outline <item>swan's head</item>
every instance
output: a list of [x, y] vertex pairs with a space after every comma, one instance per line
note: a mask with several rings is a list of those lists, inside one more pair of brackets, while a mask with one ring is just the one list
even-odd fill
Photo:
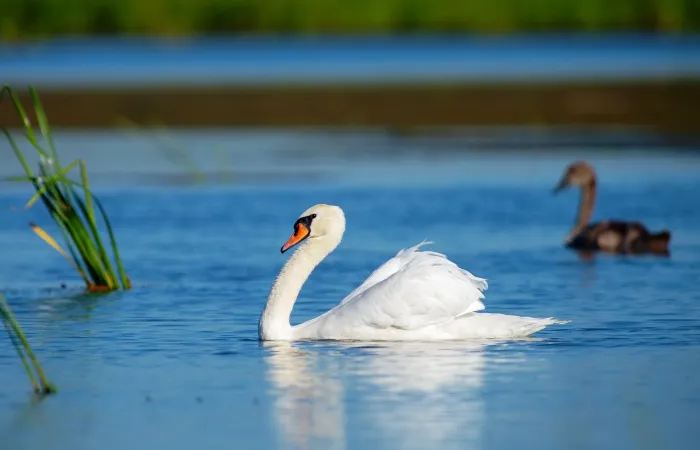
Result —
[[324, 204], [318, 204], [308, 209], [301, 214], [294, 225], [294, 231], [292, 235], [282, 247], [281, 252], [283, 253], [306, 239], [313, 239], [328, 236], [334, 237], [339, 241], [345, 230], [345, 217], [341, 208], [337, 206]]
[[595, 183], [595, 172], [592, 166], [587, 163], [582, 161], [578, 161], [569, 165], [563, 175], [560, 181], [554, 190], [554, 194], [570, 186], [586, 186]]

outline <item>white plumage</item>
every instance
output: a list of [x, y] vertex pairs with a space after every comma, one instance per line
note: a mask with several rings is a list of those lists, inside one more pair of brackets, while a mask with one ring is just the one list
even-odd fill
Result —
[[264, 340], [292, 340], [315, 339], [352, 340], [425, 340], [511, 338], [527, 336], [552, 324], [566, 322], [548, 318], [535, 318], [498, 314], [476, 313], [486, 308], [482, 302], [485, 297], [483, 293], [488, 287], [487, 281], [459, 267], [440, 253], [419, 250], [427, 242], [402, 250], [377, 269], [357, 288], [333, 308], [316, 318], [296, 326], [289, 325], [289, 318], [294, 304], [304, 282], [314, 269], [340, 242], [345, 229], [345, 217], [340, 207], [328, 205], [316, 205], [303, 213], [298, 220], [302, 223], [283, 250], [304, 241], [282, 270], [273, 286], [260, 322], [260, 338]]

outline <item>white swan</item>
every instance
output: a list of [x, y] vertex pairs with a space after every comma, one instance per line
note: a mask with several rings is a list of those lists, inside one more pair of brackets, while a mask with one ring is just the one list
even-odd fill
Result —
[[339, 206], [320, 204], [310, 208], [301, 215], [294, 225], [294, 233], [281, 249], [282, 253], [301, 243], [299, 247], [281, 270], [271, 289], [259, 322], [259, 338], [264, 341], [323, 340], [381, 340], [394, 341], [405, 340], [496, 339], [525, 337], [550, 325], [568, 323], [550, 318], [533, 318], [510, 315], [475, 312], [486, 308], [481, 301], [488, 282], [460, 268], [440, 253], [419, 251], [420, 244], [400, 252], [373, 272], [364, 282], [337, 305], [320, 316], [296, 326], [290, 326], [290, 315], [302, 286], [315, 267], [340, 243], [345, 230], [345, 215]]

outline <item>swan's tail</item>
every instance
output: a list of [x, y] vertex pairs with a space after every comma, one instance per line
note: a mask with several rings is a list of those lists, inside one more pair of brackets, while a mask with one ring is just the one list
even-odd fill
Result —
[[527, 337], [551, 325], [560, 324], [566, 324], [570, 322], [569, 320], [561, 320], [550, 317], [548, 318], [540, 318], [493, 313], [473, 313], [458, 319], [447, 325], [448, 329], [461, 337], [499, 339], [509, 339]]
[[550, 318], [539, 319], [532, 322], [524, 326], [521, 331], [522, 336], [528, 336], [537, 332], [551, 325], [560, 324], [560, 325], [567, 324], [571, 322], [570, 320], [561, 320], [550, 317]]

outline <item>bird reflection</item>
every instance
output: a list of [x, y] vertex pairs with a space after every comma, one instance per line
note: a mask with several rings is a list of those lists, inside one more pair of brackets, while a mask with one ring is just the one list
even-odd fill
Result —
[[318, 370], [318, 356], [315, 351], [302, 349], [291, 343], [263, 343], [270, 350], [266, 357], [268, 378], [277, 391], [275, 403], [275, 418], [282, 435], [281, 437], [285, 444], [292, 444], [294, 448], [303, 449], [314, 448], [345, 449], [343, 397], [342, 386], [338, 379], [338, 367], [326, 368], [328, 374]]
[[482, 392], [486, 343], [445, 342], [439, 343], [357, 343], [264, 343], [268, 350], [266, 358], [268, 377], [275, 391], [275, 415], [283, 443], [298, 448], [344, 448], [346, 444], [347, 409], [353, 413], [353, 439], [387, 441], [397, 448], [434, 448], [459, 443], [460, 448], [476, 448], [480, 441], [484, 411]]

